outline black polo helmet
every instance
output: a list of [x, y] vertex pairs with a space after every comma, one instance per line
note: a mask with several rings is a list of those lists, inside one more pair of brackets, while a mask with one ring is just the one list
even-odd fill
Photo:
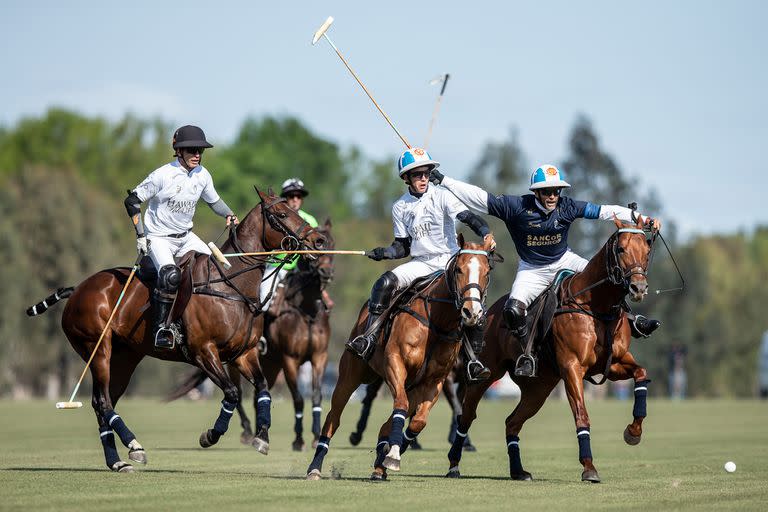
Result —
[[174, 132], [172, 144], [173, 149], [186, 148], [192, 147], [195, 148], [212, 148], [214, 146], [208, 142], [202, 129], [193, 125], [186, 125], [179, 128]]
[[298, 192], [304, 197], [309, 196], [309, 191], [305, 187], [303, 181], [297, 178], [291, 178], [284, 181], [282, 185], [281, 196], [286, 197], [290, 193], [294, 193]]

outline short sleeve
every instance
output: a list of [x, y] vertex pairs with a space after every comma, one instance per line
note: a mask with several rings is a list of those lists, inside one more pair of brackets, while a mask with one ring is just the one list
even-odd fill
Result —
[[134, 190], [141, 202], [144, 202], [155, 196], [162, 188], [163, 182], [163, 174], [159, 168], [148, 175]]
[[409, 236], [404, 222], [402, 216], [402, 209], [398, 201], [392, 206], [392, 218], [395, 238], [404, 238]]

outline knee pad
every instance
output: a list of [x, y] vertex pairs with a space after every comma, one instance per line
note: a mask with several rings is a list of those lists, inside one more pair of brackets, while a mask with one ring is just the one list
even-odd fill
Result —
[[509, 297], [504, 304], [503, 315], [508, 327], [513, 327], [525, 324], [525, 320], [527, 313], [526, 305], [521, 301]]
[[181, 271], [179, 267], [175, 265], [169, 264], [161, 267], [158, 273], [158, 277], [157, 286], [161, 291], [169, 293], [174, 293], [177, 291], [181, 281]]

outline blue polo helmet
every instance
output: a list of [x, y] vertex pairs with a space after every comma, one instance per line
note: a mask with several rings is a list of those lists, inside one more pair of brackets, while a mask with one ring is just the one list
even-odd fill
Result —
[[398, 161], [398, 168], [399, 176], [402, 178], [404, 174], [413, 169], [422, 166], [428, 166], [430, 170], [437, 168], [440, 165], [438, 161], [433, 160], [427, 151], [421, 148], [410, 148], [401, 155]]
[[529, 190], [534, 191], [538, 189], [558, 187], [561, 188], [569, 188], [571, 185], [565, 181], [563, 173], [556, 167], [550, 164], [543, 164], [534, 171], [531, 176]]

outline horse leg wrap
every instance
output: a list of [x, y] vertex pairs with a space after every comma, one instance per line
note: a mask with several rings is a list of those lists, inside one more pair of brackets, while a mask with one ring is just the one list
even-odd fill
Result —
[[402, 444], [401, 450], [401, 454], [405, 452], [413, 441], [415, 441], [418, 435], [419, 434], [414, 432], [409, 428], [407, 428], [404, 433], [404, 440]]
[[511, 477], [522, 474], [524, 470], [522, 465], [519, 444], [519, 436], [515, 435], [507, 435], [506, 438], [509, 461], [510, 475]]
[[294, 432], [299, 436], [301, 436], [303, 432], [303, 413], [301, 412], [296, 412], [295, 415], [295, 419]]
[[459, 430], [458, 425], [457, 425], [451, 447], [448, 453], [449, 462], [457, 464], [461, 459], [463, 451], [464, 442], [469, 432], [463, 433]]
[[586, 459], [592, 459], [591, 445], [590, 440], [590, 427], [577, 427], [577, 436], [579, 447], [579, 460], [582, 461]]
[[330, 438], [326, 436], [320, 436], [313, 459], [308, 469], [308, 473], [315, 469], [321, 472], [323, 460], [329, 449]]
[[237, 405], [222, 399], [222, 404], [219, 415], [214, 424], [213, 431], [220, 436], [224, 434], [228, 429], [229, 422]]
[[318, 405], [317, 406], [313, 406], [312, 411], [312, 431], [314, 435], [318, 435], [320, 431], [321, 423], [321, 419], [322, 407]]
[[644, 418], [647, 414], [647, 410], [646, 406], [647, 402], [648, 384], [652, 381], [648, 380], [644, 380], [635, 382], [634, 397], [633, 417], [638, 418]]
[[383, 437], [380, 437], [376, 446], [376, 453], [377, 455], [374, 464], [374, 468], [378, 468], [382, 467], [383, 462], [389, 450], [389, 444], [387, 438]]
[[122, 418], [112, 410], [107, 412], [105, 416], [107, 423], [111, 428], [119, 437], [124, 446], [129, 447], [130, 443], [137, 438], [128, 428]]
[[390, 446], [401, 446], [403, 439], [403, 429], [405, 425], [405, 421], [407, 416], [407, 411], [400, 409], [394, 409], [392, 415], [392, 424], [391, 431], [389, 435], [389, 442]]
[[256, 432], [261, 432], [262, 427], [271, 428], [271, 397], [269, 391], [265, 390], [258, 393], [257, 397], [256, 416]]
[[113, 432], [110, 426], [104, 426], [99, 428], [101, 443], [104, 451], [106, 464], [109, 469], [112, 469], [114, 464], [121, 460], [117, 451]]

